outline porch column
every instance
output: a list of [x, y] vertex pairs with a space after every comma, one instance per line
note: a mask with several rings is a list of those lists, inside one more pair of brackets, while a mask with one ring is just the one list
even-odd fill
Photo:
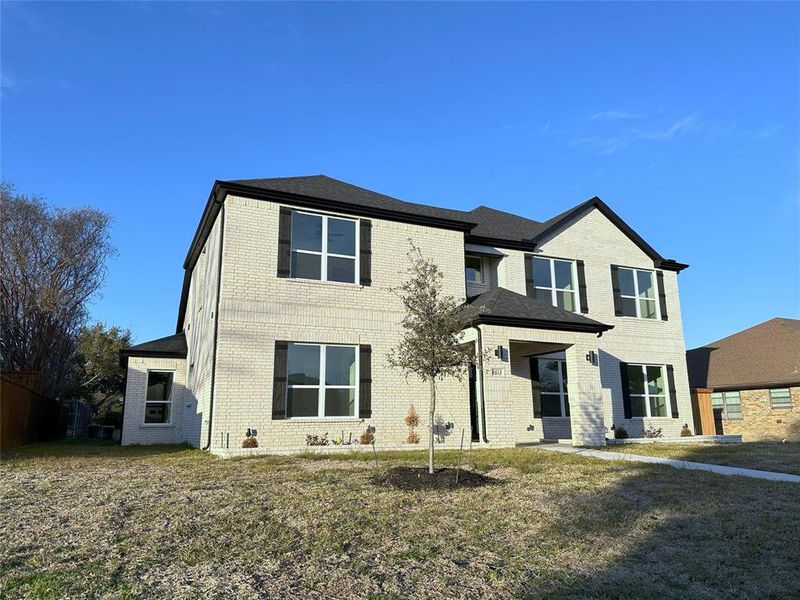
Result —
[[568, 387], [572, 441], [573, 446], [605, 446], [605, 433], [603, 399], [599, 365], [594, 365], [585, 358], [590, 351], [598, 352], [593, 333], [585, 339], [581, 339], [565, 350], [568, 378]]

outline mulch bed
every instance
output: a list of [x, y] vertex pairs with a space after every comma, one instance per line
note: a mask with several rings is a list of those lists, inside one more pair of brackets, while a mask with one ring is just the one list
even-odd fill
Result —
[[458, 473], [458, 481], [456, 485], [456, 469], [450, 468], [437, 469], [434, 474], [430, 474], [427, 468], [415, 467], [394, 467], [381, 474], [374, 477], [373, 481], [376, 485], [392, 487], [403, 490], [427, 490], [465, 488], [475, 488], [499, 483], [499, 480], [489, 477], [477, 472], [461, 469]]

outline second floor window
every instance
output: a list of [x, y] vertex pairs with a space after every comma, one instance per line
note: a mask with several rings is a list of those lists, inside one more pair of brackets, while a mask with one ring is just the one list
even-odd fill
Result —
[[537, 257], [533, 257], [533, 292], [536, 299], [575, 313], [579, 309], [574, 265], [574, 261]]
[[483, 261], [481, 257], [477, 256], [465, 256], [465, 265], [466, 279], [467, 283], [484, 283]]
[[290, 277], [295, 278], [351, 283], [356, 283], [357, 263], [357, 229], [355, 220], [317, 214], [293, 211], [291, 221], [291, 254]]
[[618, 272], [622, 316], [626, 316], [650, 319], [658, 319], [656, 291], [654, 277], [654, 273], [651, 271], [619, 267]]

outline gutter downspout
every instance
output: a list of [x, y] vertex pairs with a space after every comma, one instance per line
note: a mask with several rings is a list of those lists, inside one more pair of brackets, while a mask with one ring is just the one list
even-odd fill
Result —
[[223, 251], [225, 216], [224, 204], [220, 202], [220, 233], [216, 297], [214, 317], [214, 325], [210, 392], [208, 432], [207, 443], [201, 450], [209, 450], [212, 442], [212, 434], [213, 414], [215, 391], [216, 370], [218, 341], [218, 330], [220, 298], [222, 275]]
[[481, 415], [481, 422], [483, 442], [488, 443], [486, 424], [485, 397], [483, 360], [483, 352], [482, 333], [480, 328], [477, 324], [473, 326], [477, 333], [478, 357], [478, 367], [480, 374], [480, 393]]

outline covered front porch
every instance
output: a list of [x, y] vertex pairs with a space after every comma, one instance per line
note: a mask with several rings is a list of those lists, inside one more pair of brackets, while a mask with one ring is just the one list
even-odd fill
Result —
[[[464, 332], [465, 340], [475, 344], [478, 363], [475, 374], [473, 401], [480, 441], [495, 446], [513, 446], [518, 444], [569, 439], [577, 446], [605, 445], [604, 395], [600, 375], [598, 339], [610, 326], [506, 290], [494, 290], [477, 298], [482, 299], [478, 305], [473, 301], [472, 319]], [[510, 309], [514, 315], [503, 314]]]

